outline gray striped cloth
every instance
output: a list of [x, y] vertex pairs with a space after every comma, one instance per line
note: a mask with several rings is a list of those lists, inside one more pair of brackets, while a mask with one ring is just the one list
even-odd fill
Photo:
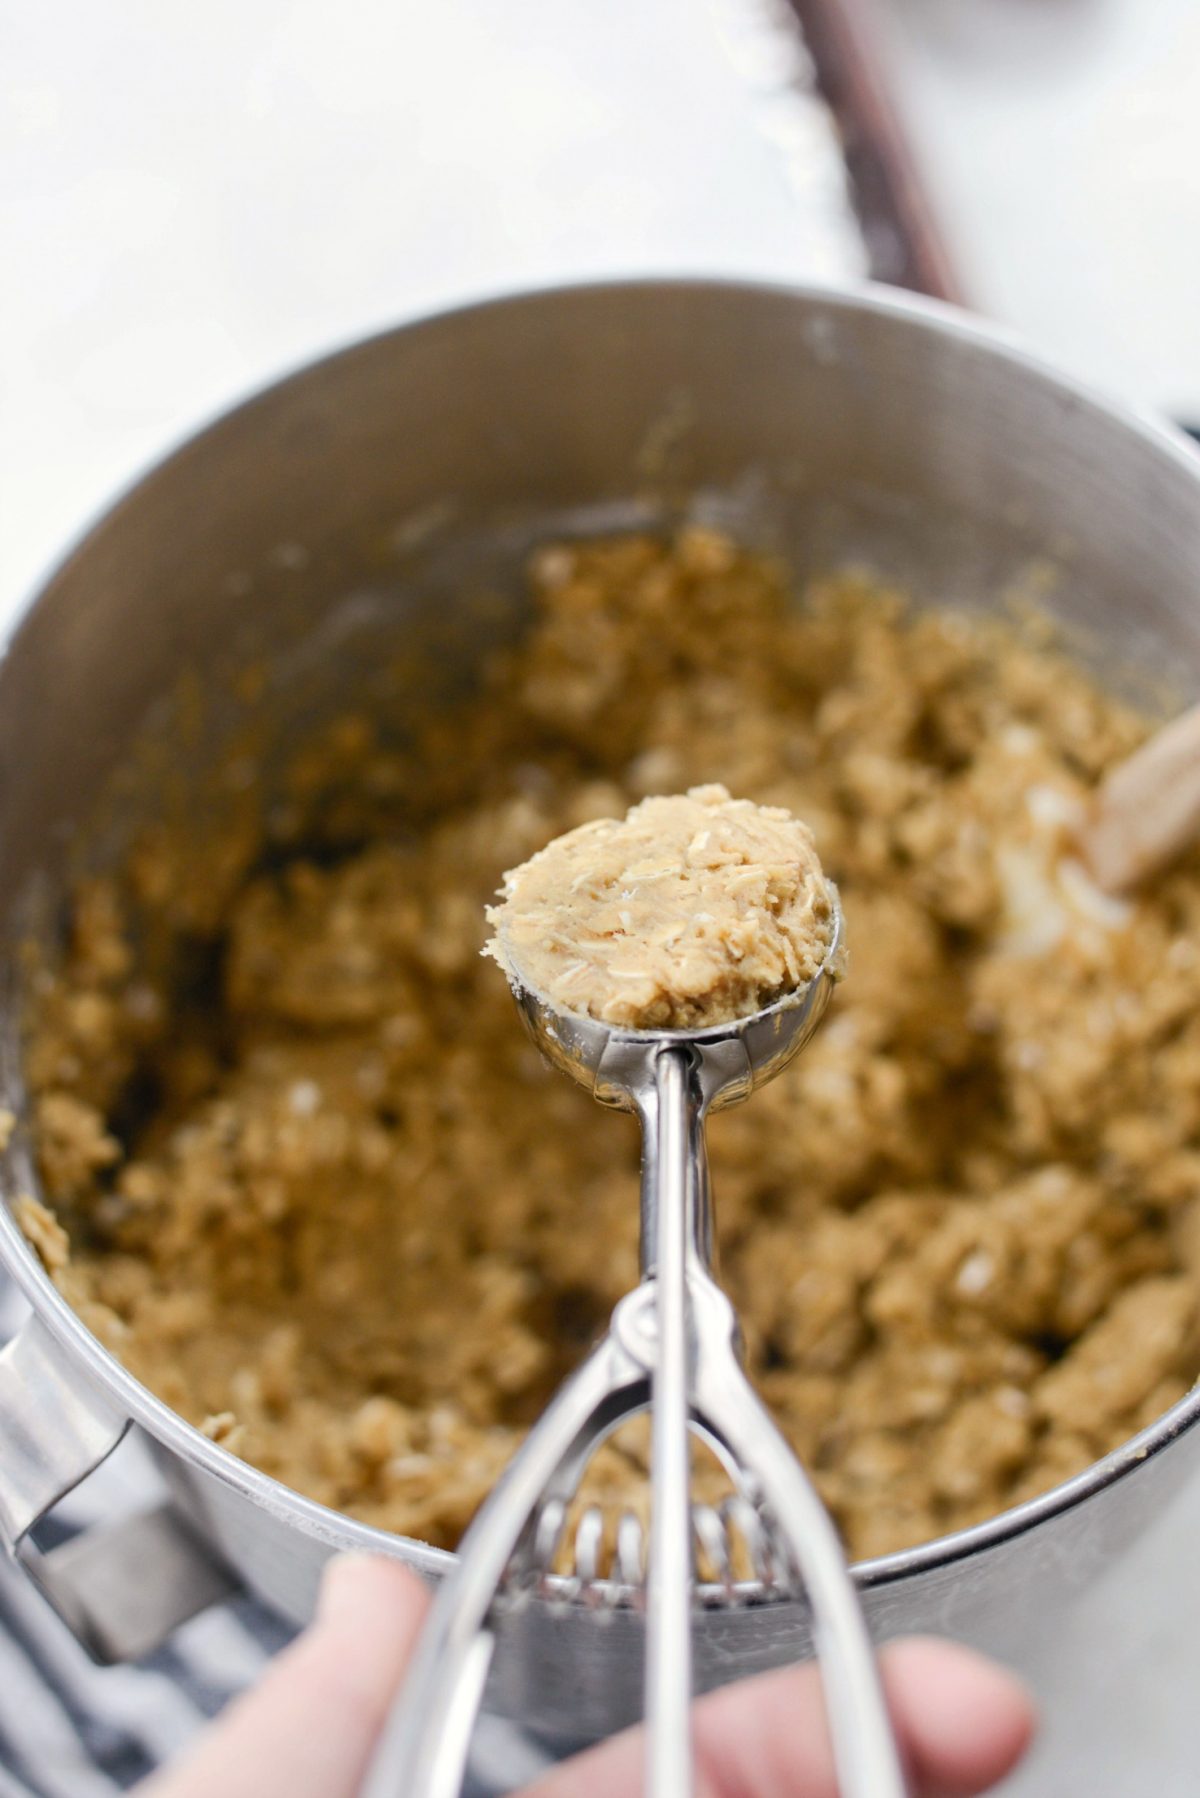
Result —
[[6, 1561], [0, 1569], [0, 1798], [109, 1798], [128, 1789], [180, 1751], [232, 1696], [254, 1681], [270, 1656], [291, 1634], [289, 1627], [246, 1599], [206, 1614], [180, 1631], [173, 1643], [135, 1667], [97, 1668], [19, 1569]]
[[[268, 1660], [293, 1634], [291, 1627], [251, 1600], [243, 1599], [210, 1611], [182, 1628], [168, 1646], [136, 1666], [98, 1668], [19, 1568], [0, 1555], [0, 1798], [109, 1798], [128, 1789], [179, 1752], [231, 1697], [255, 1681]], [[58, 1506], [38, 1535], [49, 1548], [105, 1517], [151, 1504], [160, 1496], [155, 1473], [137, 1443], [123, 1444], [108, 1463]], [[0, 1293], [0, 1336], [7, 1338], [20, 1322], [24, 1303], [8, 1287]]]
[[[270, 1658], [294, 1637], [294, 1627], [248, 1596], [208, 1610], [177, 1631], [168, 1645], [135, 1665], [98, 1667], [19, 1567], [0, 1554], [0, 1798], [114, 1798], [177, 1756], [229, 1700], [255, 1683]], [[158, 1504], [166, 1490], [140, 1442], [128, 1437], [107, 1461], [60, 1503], [38, 1529], [39, 1544], [48, 1550], [94, 1524]], [[512, 1727], [484, 1717], [477, 1730], [464, 1798], [485, 1798], [531, 1780], [548, 1765], [544, 1754]], [[0, 1285], [0, 1341], [8, 1340], [28, 1308], [7, 1283]]]

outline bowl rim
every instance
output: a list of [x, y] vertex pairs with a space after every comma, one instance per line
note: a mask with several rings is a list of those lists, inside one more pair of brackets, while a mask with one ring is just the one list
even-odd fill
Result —
[[[1187, 436], [1149, 409], [1135, 406], [1057, 368], [1008, 328], [977, 319], [953, 305], [873, 283], [791, 282], [724, 276], [647, 274], [629, 278], [559, 282], [491, 295], [408, 319], [294, 364], [181, 436], [134, 474], [84, 525], [15, 609], [0, 650], [2, 657], [41, 599], [88, 549], [97, 533], [135, 503], [151, 480], [168, 474], [192, 449], [276, 399], [283, 390], [328, 372], [398, 337], [452, 330], [464, 319], [507, 310], [557, 305], [610, 294], [740, 295], [747, 299], [787, 300], [841, 314], [874, 313], [938, 338], [968, 346], [1033, 376], [1065, 402], [1115, 423], [1194, 482], [1200, 510], [1200, 456]], [[80, 1366], [82, 1386], [90, 1385], [164, 1447], [268, 1514], [334, 1549], [352, 1547], [399, 1556], [426, 1576], [441, 1577], [457, 1559], [452, 1552], [369, 1525], [305, 1496], [239, 1458], [183, 1419], [130, 1373], [97, 1339], [59, 1292], [17, 1224], [10, 1205], [18, 1193], [41, 1194], [22, 1127], [5, 1158], [0, 1209], [0, 1264], [8, 1271], [44, 1325]], [[887, 1586], [972, 1559], [1060, 1516], [1114, 1486], [1200, 1423], [1200, 1387], [1194, 1388], [1153, 1423], [1064, 1483], [976, 1524], [894, 1553], [854, 1563], [853, 1576], [864, 1590]], [[24, 1097], [19, 1075], [7, 1083], [19, 1100]], [[6, 1045], [11, 1074], [14, 1044]]]

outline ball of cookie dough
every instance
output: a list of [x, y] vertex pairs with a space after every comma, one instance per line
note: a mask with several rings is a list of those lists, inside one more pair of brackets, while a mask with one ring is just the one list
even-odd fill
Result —
[[826, 962], [834, 934], [836, 891], [823, 874], [810, 829], [784, 809], [732, 798], [723, 785], [708, 785], [678, 796], [646, 798], [621, 820], [596, 820], [567, 833], [504, 877], [500, 903], [487, 909], [495, 933], [484, 950], [499, 963], [515, 986], [535, 992], [557, 1009], [632, 1029], [695, 1029], [743, 1018], [810, 983]]

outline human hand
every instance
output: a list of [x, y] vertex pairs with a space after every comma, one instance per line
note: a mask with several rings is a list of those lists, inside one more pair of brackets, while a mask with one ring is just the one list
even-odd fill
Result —
[[[234, 1704], [185, 1759], [138, 1788], [140, 1798], [356, 1798], [386, 1715], [408, 1665], [429, 1600], [419, 1581], [393, 1560], [346, 1555], [330, 1563], [314, 1624], [274, 1663], [257, 1687]], [[918, 1798], [967, 1798], [992, 1786], [1019, 1760], [1033, 1732], [1032, 1706], [1013, 1677], [964, 1648], [931, 1639], [915, 1639], [886, 1648], [881, 1657], [889, 1704], [911, 1768]], [[695, 1705], [697, 1792], [703, 1798], [837, 1798], [817, 1669], [811, 1665], [768, 1674], [710, 1695]], [[635, 1793], [640, 1782], [641, 1754], [637, 1731], [629, 1731], [548, 1773], [525, 1798], [608, 1798], [612, 1792]]]

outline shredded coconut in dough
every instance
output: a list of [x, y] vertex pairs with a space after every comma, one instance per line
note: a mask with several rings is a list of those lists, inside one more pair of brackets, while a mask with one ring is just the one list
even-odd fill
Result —
[[834, 918], [834, 898], [821, 870], [811, 831], [782, 807], [759, 807], [716, 784], [692, 788], [686, 796], [647, 798], [621, 820], [602, 819], [577, 827], [504, 876], [503, 903], [486, 911], [495, 933], [485, 948], [517, 985], [525, 986], [559, 1008], [632, 1029], [694, 1029], [744, 1018], [811, 982], [828, 957]]

